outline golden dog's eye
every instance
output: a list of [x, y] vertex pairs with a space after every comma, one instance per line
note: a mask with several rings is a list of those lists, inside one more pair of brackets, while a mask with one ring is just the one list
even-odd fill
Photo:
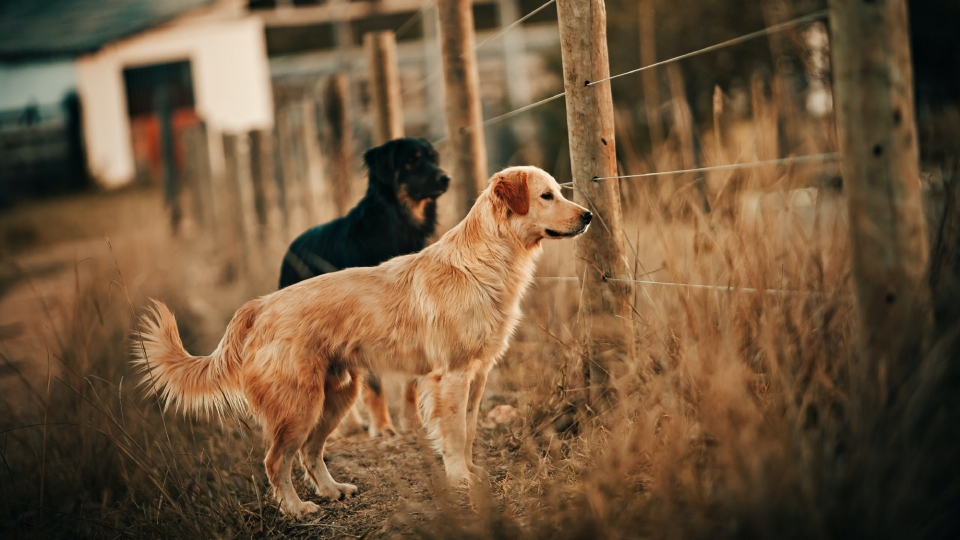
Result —
[[545, 200], [553, 200], [554, 198], [553, 194], [549, 192], [548, 192], [541, 194], [541, 198]]

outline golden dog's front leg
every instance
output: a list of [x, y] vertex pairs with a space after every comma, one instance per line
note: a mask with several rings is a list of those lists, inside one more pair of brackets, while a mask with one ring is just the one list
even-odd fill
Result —
[[487, 379], [489, 369], [485, 369], [477, 373], [470, 385], [467, 407], [465, 453], [465, 459], [467, 466], [472, 473], [485, 481], [490, 478], [487, 472], [473, 463], [473, 444], [476, 436], [479, 410], [480, 404]]
[[448, 481], [452, 486], [471, 485], [479, 481], [479, 477], [472, 473], [466, 459], [468, 395], [470, 386], [470, 372], [447, 372], [433, 378], [436, 382], [435, 394], [433, 398], [432, 416], [437, 423], [440, 447]]

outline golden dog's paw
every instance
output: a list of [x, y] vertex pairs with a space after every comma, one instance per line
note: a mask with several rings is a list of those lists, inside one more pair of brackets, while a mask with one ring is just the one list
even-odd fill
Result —
[[397, 431], [393, 425], [386, 425], [378, 429], [371, 425], [368, 430], [369, 438], [377, 438], [381, 437], [386, 438], [390, 438], [394, 437], [398, 435]]
[[340, 501], [351, 497], [358, 492], [358, 487], [354, 485], [345, 483], [335, 483], [321, 486], [310, 482], [316, 494], [321, 497], [333, 501]]
[[281, 509], [284, 514], [294, 519], [298, 519], [317, 512], [320, 510], [320, 506], [312, 502], [306, 501], [286, 502], [286, 501], [281, 504]]
[[463, 473], [456, 473], [452, 474], [448, 473], [447, 480], [449, 485], [454, 488], [468, 490], [473, 487], [481, 484], [482, 480], [480, 476], [471, 472], [464, 471]]
[[336, 483], [337, 488], [345, 499], [353, 496], [358, 492], [358, 488], [356, 485], [345, 483]]
[[470, 464], [468, 467], [472, 475], [477, 477], [480, 483], [489, 484], [490, 480], [490, 475], [482, 468], [474, 464]]

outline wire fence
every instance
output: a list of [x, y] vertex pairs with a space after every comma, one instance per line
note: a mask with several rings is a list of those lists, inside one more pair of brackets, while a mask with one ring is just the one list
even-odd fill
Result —
[[[689, 58], [735, 46], [756, 39], [792, 29], [814, 22], [828, 18], [829, 10], [821, 10], [690, 52], [593, 81], [585, 80], [583, 86], [592, 87], [622, 77], [675, 63]], [[635, 174], [595, 177], [589, 180], [596, 182], [612, 180], [634, 179], [720, 171], [730, 171], [764, 167], [838, 162], [841, 157], [836, 153], [822, 153], [765, 160]], [[608, 281], [620, 281], [649, 286], [660, 286], [681, 289], [695, 289], [725, 292], [756, 293], [781, 296], [802, 295], [813, 297], [824, 297], [824, 293], [809, 291], [755, 288], [649, 280], [604, 278]], [[550, 96], [472, 125], [460, 128], [462, 134], [505, 121], [567, 96], [565, 91]], [[549, 0], [537, 8], [474, 46], [472, 52], [516, 29], [524, 22], [557, 1]], [[428, 75], [417, 84], [405, 90], [402, 95], [422, 90], [442, 74], [442, 68]], [[402, 27], [404, 31], [418, 20], [429, 3], [425, 3], [423, 8]], [[536, 278], [541, 280], [578, 281], [577, 277], [554, 277], [544, 276]], [[432, 141], [435, 146], [441, 146], [447, 142], [448, 136]], [[566, 182], [560, 187], [576, 189], [575, 182]]]
[[[544, 9], [555, 3], [556, 0], [549, 0], [543, 4], [518, 20], [503, 28], [498, 32], [473, 46], [470, 52], [474, 53], [485, 45], [493, 41], [514, 29]], [[417, 84], [412, 86], [401, 93], [401, 97], [405, 96], [411, 93], [418, 93], [442, 75], [443, 71], [442, 67], [435, 70], [424, 78]], [[430, 0], [430, 2], [424, 5], [418, 13], [422, 16], [423, 11], [437, 0]], [[415, 13], [414, 17], [418, 16]]]
[[[813, 291], [791, 290], [764, 288], [743, 287], [689, 283], [681, 283], [666, 281], [631, 279], [605, 278], [605, 281], [634, 283], [643, 285], [664, 286], [685, 289], [708, 290], [723, 292], [759, 293], [775, 296], [790, 296], [795, 295], [819, 298], [828, 297], [825, 293]], [[579, 282], [580, 278], [573, 276], [539, 276], [534, 279], [546, 281]]]
[[[837, 162], [841, 156], [837, 153], [827, 153], [812, 155], [791, 157], [778, 159], [720, 165], [686, 169], [604, 177], [595, 177], [591, 180], [595, 182], [616, 179], [629, 179], [664, 176], [703, 172], [746, 169], [770, 166], [776, 166], [794, 164]], [[573, 182], [559, 184], [567, 188], [575, 187]]]

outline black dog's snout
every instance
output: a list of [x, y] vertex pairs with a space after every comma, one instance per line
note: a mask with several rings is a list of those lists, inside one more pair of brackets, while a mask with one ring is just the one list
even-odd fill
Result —
[[449, 186], [450, 181], [450, 177], [448, 175], [444, 174], [445, 175], [441, 175], [438, 179], [438, 183], [445, 188]]
[[585, 225], [590, 223], [592, 219], [592, 214], [590, 211], [586, 211], [581, 214], [581, 219], [582, 221]]

